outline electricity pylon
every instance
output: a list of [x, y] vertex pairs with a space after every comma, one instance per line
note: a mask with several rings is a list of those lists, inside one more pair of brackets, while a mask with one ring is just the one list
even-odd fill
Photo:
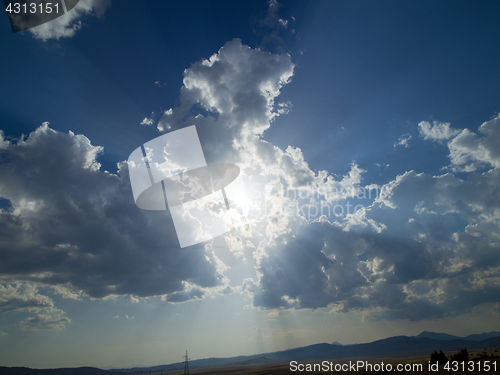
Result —
[[186, 353], [185, 356], [182, 357], [186, 359], [185, 360], [184, 375], [189, 375], [189, 371], [188, 360], [189, 360], [188, 356], [188, 352], [186, 349]]

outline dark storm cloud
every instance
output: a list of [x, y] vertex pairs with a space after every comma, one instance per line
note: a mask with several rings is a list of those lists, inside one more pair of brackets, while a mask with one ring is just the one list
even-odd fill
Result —
[[68, 286], [72, 290], [100, 299], [110, 295], [128, 295], [142, 297], [169, 294], [184, 291], [183, 281], [202, 287], [213, 287], [221, 284], [222, 276], [218, 273], [213, 256], [201, 248], [180, 249], [173, 227], [166, 212], [146, 213], [136, 207], [133, 200], [126, 166], [121, 164], [118, 176], [102, 171], [96, 159], [102, 148], [91, 145], [88, 139], [81, 135], [58, 133], [45, 124], [24, 139], [3, 145], [0, 154], [0, 196], [10, 201], [11, 207], [0, 214], [0, 276], [8, 282], [25, 280], [42, 284]]
[[[439, 243], [425, 244], [412, 238], [402, 239], [395, 238], [395, 233], [378, 234], [363, 232], [345, 232], [327, 222], [321, 223], [316, 222], [295, 233], [296, 237], [286, 236], [279, 246], [269, 248], [266, 256], [261, 259], [258, 270], [261, 276], [258, 283], [248, 282], [247, 289], [252, 295], [255, 306], [267, 309], [284, 308], [317, 308], [330, 306], [337, 311], [365, 311], [370, 319], [401, 319], [420, 320], [464, 313], [481, 304], [497, 302], [500, 289], [498, 285], [500, 249], [492, 240], [491, 234], [479, 242], [467, 244], [460, 238], [456, 244]], [[490, 263], [478, 264], [480, 259], [488, 259]], [[462, 254], [463, 247], [469, 249], [470, 244], [470, 253]], [[360, 260], [359, 254], [365, 254], [367, 261]]]

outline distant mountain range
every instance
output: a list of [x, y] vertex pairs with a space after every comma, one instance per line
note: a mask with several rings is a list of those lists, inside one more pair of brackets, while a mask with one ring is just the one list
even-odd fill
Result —
[[[455, 352], [465, 347], [469, 350], [481, 350], [487, 348], [500, 348], [500, 332], [494, 332], [472, 335], [462, 338], [452, 335], [424, 331], [417, 336], [410, 337], [406, 336], [397, 336], [362, 344], [345, 345], [335, 342], [331, 344], [323, 343], [281, 351], [248, 356], [240, 356], [228, 358], [212, 358], [189, 361], [190, 369], [230, 366], [241, 366], [260, 365], [292, 361], [339, 360], [360, 358], [364, 359], [373, 358], [406, 357], [412, 356], [429, 355], [434, 351]], [[184, 369], [184, 362], [148, 367], [138, 367], [123, 369], [104, 370], [90, 367], [67, 369], [39, 370], [22, 367], [0, 367], [0, 375], [115, 375], [146, 374], [160, 372], [179, 371]]]
[[3, 375], [121, 375], [120, 371], [112, 374], [108, 371], [96, 368], [90, 367], [70, 368], [48, 369], [33, 369], [25, 367], [0, 367], [0, 374]]
[[[299, 361], [332, 360], [338, 360], [360, 358], [364, 359], [369, 358], [407, 357], [411, 356], [430, 355], [434, 351], [455, 352], [465, 347], [469, 350], [481, 350], [487, 348], [500, 348], [500, 333], [496, 332], [497, 336], [488, 338], [480, 341], [474, 340], [468, 340], [444, 334], [448, 338], [441, 340], [425, 337], [425, 335], [440, 334], [429, 332], [422, 332], [423, 337], [396, 336], [363, 344], [344, 345], [337, 343], [330, 344], [326, 343], [317, 344], [281, 351], [248, 356], [240, 356], [228, 358], [214, 358], [195, 360], [189, 362], [190, 369], [197, 369], [214, 367], [246, 365], [264, 363], [288, 362], [292, 360]], [[163, 372], [184, 370], [184, 363], [180, 362], [168, 365], [111, 370], [111, 371], [130, 372], [136, 374], [153, 372]], [[481, 335], [470, 335], [474, 338], [483, 336]], [[482, 335], [489, 335], [493, 333]]]
[[437, 340], [451, 340], [460, 339], [470, 341], [480, 341], [485, 340], [489, 338], [496, 337], [500, 336], [500, 332], [496, 331], [489, 332], [485, 332], [481, 334], [472, 334], [465, 337], [460, 337], [443, 333], [438, 333], [432, 332], [424, 331], [417, 336], [412, 336], [418, 338], [429, 338]]

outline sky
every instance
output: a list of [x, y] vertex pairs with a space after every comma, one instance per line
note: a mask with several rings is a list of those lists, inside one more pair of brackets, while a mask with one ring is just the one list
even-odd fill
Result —
[[[500, 329], [500, 54], [498, 2], [432, 1], [179, 1], [81, 0], [73, 10], [49, 23], [13, 34], [6, 15], [0, 23], [0, 130], [0, 365], [42, 368], [89, 366], [108, 367], [153, 366], [181, 361], [187, 348], [191, 359], [257, 354], [324, 342], [361, 343], [398, 335], [416, 335], [425, 330], [462, 336]], [[160, 135], [195, 125], [207, 162], [236, 163], [244, 180], [251, 214], [243, 224], [209, 241], [181, 249], [169, 211], [145, 211], [135, 205], [128, 172], [127, 158], [136, 148]]]

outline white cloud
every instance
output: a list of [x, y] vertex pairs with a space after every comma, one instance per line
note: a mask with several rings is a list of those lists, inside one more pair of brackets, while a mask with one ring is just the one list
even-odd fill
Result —
[[451, 128], [449, 123], [442, 123], [435, 121], [433, 125], [424, 121], [418, 124], [419, 130], [424, 139], [441, 142], [448, 141], [447, 146], [450, 152], [451, 168], [455, 171], [471, 172], [481, 168], [500, 167], [500, 153], [498, 145], [500, 142], [500, 137], [498, 129], [500, 128], [500, 115], [484, 123], [479, 128], [480, 136], [468, 129], [459, 130]]
[[[156, 113], [154, 112], [153, 111], [149, 117], [145, 117], [141, 122], [140, 125], [143, 125], [150, 126], [154, 124], [156, 117]], [[166, 110], [165, 113], [167, 112]]]
[[5, 141], [5, 135], [3, 131], [4, 130], [0, 130], [0, 150], [8, 147], [9, 143], [6, 139]]
[[54, 285], [53, 284], [52, 289], [55, 293], [60, 295], [64, 298], [66, 299], [81, 300], [82, 298], [82, 291], [76, 292], [72, 289], [70, 285], [66, 286], [62, 285]]
[[20, 322], [20, 328], [24, 331], [53, 330], [61, 330], [65, 328], [65, 325], [71, 322], [71, 320], [65, 316], [63, 311], [56, 309], [50, 311], [37, 314], [33, 317], [26, 318], [25, 320]]
[[[251, 294], [255, 306], [268, 309], [333, 307], [333, 311], [362, 310], [368, 319], [403, 319], [418, 320], [462, 313], [478, 305], [493, 302], [500, 291], [500, 253], [498, 232], [500, 225], [500, 202], [499, 198], [500, 171], [496, 166], [496, 130], [498, 118], [481, 125], [482, 138], [473, 137], [471, 142], [461, 145], [467, 160], [479, 162], [494, 168], [479, 174], [471, 172], [465, 180], [448, 173], [436, 176], [409, 171], [380, 188], [380, 194], [371, 206], [361, 208], [356, 214], [347, 215], [342, 223], [331, 223], [325, 218], [298, 227], [288, 220], [289, 231], [279, 232], [279, 237], [260, 249], [265, 256], [260, 256], [257, 269], [260, 276], [259, 282], [247, 281], [244, 288]], [[457, 145], [461, 133], [449, 142], [450, 151]], [[465, 164], [462, 159], [451, 159], [457, 165]], [[366, 260], [357, 257], [362, 254]]]
[[51, 21], [30, 29], [28, 31], [32, 33], [35, 38], [45, 41], [52, 39], [58, 40], [65, 37], [73, 37], [76, 32], [83, 27], [82, 19], [86, 16], [94, 15], [92, 16], [102, 17], [107, 9], [111, 4], [111, 0], [80, 0], [76, 6], [67, 13]]
[[287, 28], [288, 24], [288, 20], [278, 19], [280, 20], [278, 20], [281, 26], [285, 28]]
[[1, 331], [0, 332], [0, 337], [3, 337], [8, 336], [8, 333]]
[[[374, 313], [371, 318], [402, 318], [419, 319], [460, 313], [480, 304], [495, 301], [495, 296], [500, 290], [500, 259], [497, 233], [500, 225], [500, 202], [498, 193], [500, 180], [500, 171], [496, 165], [493, 145], [496, 137], [497, 118], [480, 126], [483, 137], [479, 138], [468, 130], [460, 131], [448, 144], [453, 167], [467, 167], [460, 170], [472, 172], [463, 179], [448, 173], [438, 176], [433, 176], [423, 173], [407, 172], [382, 187], [380, 196], [374, 205], [367, 210], [367, 218], [384, 223], [387, 227], [384, 238], [370, 240], [374, 244], [364, 252], [370, 258], [377, 259], [376, 273], [368, 260], [365, 272], [366, 278], [377, 280], [380, 274], [398, 288], [392, 291], [394, 296], [401, 296], [389, 304], [379, 305], [388, 309], [385, 313]], [[398, 252], [394, 262], [384, 255], [384, 250], [377, 243], [386, 245], [388, 251], [394, 245]], [[476, 174], [470, 166], [477, 162], [493, 168]], [[365, 299], [363, 303], [358, 302], [357, 307], [369, 307], [371, 300]], [[371, 299], [379, 296], [370, 290], [363, 293]], [[378, 283], [380, 289], [386, 283]], [[391, 237], [399, 240], [390, 242]], [[457, 152], [460, 148], [460, 158]]]
[[479, 127], [479, 131], [484, 137], [479, 137], [474, 133], [467, 129], [463, 129], [460, 133], [449, 142], [448, 146], [450, 150], [450, 157], [454, 168], [458, 170], [467, 171], [473, 171], [482, 166], [500, 168], [500, 149], [498, 145], [500, 144], [500, 115], [492, 120], [486, 122]]
[[[339, 288], [328, 280], [342, 281], [333, 275], [349, 272], [354, 282], [363, 283], [365, 279], [357, 269], [357, 254], [348, 255], [353, 263], [337, 263], [329, 253], [330, 236], [334, 233], [339, 239], [351, 228], [364, 226], [365, 221], [356, 219], [354, 215], [341, 215], [348, 220], [332, 223], [325, 218], [318, 221], [295, 212], [291, 216], [285, 213], [284, 208], [296, 204], [317, 206], [323, 203], [346, 202], [359, 189], [364, 171], [353, 163], [348, 174], [339, 180], [326, 171], [316, 173], [311, 170], [300, 149], [290, 146], [283, 150], [262, 139], [262, 135], [271, 125], [274, 118], [282, 113], [276, 110], [284, 106], [275, 105], [275, 98], [279, 95], [282, 86], [291, 80], [294, 67], [288, 55], [275, 55], [251, 49], [236, 39], [228, 43], [209, 59], [194, 64], [184, 72], [184, 85], [181, 91], [181, 105], [166, 112], [158, 127], [163, 131], [169, 131], [193, 124], [197, 125], [208, 160], [213, 161], [233, 160], [242, 170], [245, 175], [258, 186], [256, 205], [267, 208], [244, 228], [226, 236], [229, 246], [236, 256], [253, 259], [260, 278], [258, 282], [246, 281], [244, 289], [252, 294], [255, 306], [266, 308], [314, 308], [325, 306], [338, 300], [332, 291]], [[378, 233], [385, 227], [368, 218], [369, 229]], [[200, 104], [207, 113], [185, 118], [186, 114], [196, 110]], [[184, 292], [174, 296], [180, 302], [194, 298], [190, 293]], [[345, 290], [354, 290], [349, 280], [344, 280]], [[317, 231], [323, 231], [324, 235], [318, 235]], [[312, 249], [308, 242], [316, 244]], [[356, 238], [355, 234], [344, 235]]]
[[0, 284], [0, 312], [25, 311], [39, 312], [45, 309], [49, 309], [54, 307], [53, 301], [47, 296], [38, 294], [36, 286], [29, 283], [18, 283], [20, 284], [4, 285]]
[[398, 140], [394, 143], [394, 147], [401, 146], [403, 146], [407, 148], [409, 147], [409, 141], [411, 140], [412, 136], [409, 134], [405, 134], [398, 138]]
[[20, 322], [21, 329], [27, 331], [34, 331], [43, 329], [52, 330], [59, 330], [64, 329], [66, 324], [71, 323], [70, 319], [66, 317], [64, 311], [55, 308], [52, 299], [48, 296], [39, 294], [36, 286], [31, 283], [17, 283], [4, 285], [0, 284], [0, 312], [28, 312], [36, 315], [27, 318]]
[[418, 124], [420, 134], [425, 140], [429, 140], [441, 142], [448, 140], [458, 134], [460, 130], [450, 128], [450, 123], [442, 123], [434, 121], [432, 125], [428, 121], [423, 121]]
[[151, 118], [147, 118], [147, 117], [143, 119], [140, 124], [142, 125], [146, 125], [149, 126], [154, 124], [154, 120]]

